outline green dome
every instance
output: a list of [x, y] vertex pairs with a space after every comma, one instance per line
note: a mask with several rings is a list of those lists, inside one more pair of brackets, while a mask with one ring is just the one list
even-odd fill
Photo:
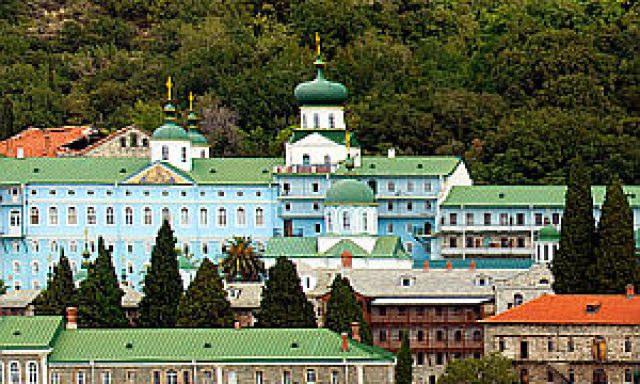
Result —
[[190, 140], [189, 136], [188, 136], [186, 131], [181, 127], [173, 122], [169, 121], [164, 124], [155, 130], [151, 138], [155, 140]]
[[375, 204], [375, 196], [372, 190], [367, 185], [355, 180], [342, 180], [333, 184], [331, 188], [327, 192], [325, 199], [325, 203], [330, 205], [353, 204]]
[[187, 131], [187, 135], [192, 144], [196, 146], [208, 146], [208, 143], [205, 137], [195, 129], [190, 129]]
[[312, 81], [305, 82], [300, 84], [295, 88], [294, 95], [298, 102], [304, 105], [341, 105], [346, 101], [348, 93], [345, 86], [336, 82], [331, 82], [325, 79], [323, 73], [323, 69], [324, 63], [318, 59], [315, 64], [318, 69], [316, 78]]
[[554, 226], [548, 225], [539, 230], [538, 235], [538, 241], [549, 242], [558, 242], [560, 238], [560, 234]]

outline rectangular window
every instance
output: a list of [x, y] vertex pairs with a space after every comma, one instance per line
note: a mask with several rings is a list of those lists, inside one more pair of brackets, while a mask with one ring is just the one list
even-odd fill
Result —
[[190, 372], [188, 371], [183, 371], [183, 380], [182, 384], [190, 384]]
[[331, 384], [338, 384], [339, 382], [339, 372], [335, 370], [334, 369], [331, 373]]
[[525, 225], [525, 217], [524, 213], [517, 213], [516, 216], [516, 224], [519, 226]]
[[255, 384], [264, 384], [264, 375], [262, 371], [259, 371], [255, 372]]
[[[52, 372], [51, 375], [51, 384], [60, 384], [60, 377], [59, 373], [55, 372]], [[14, 381], [17, 383], [18, 383], [18, 381]]]
[[161, 384], [161, 373], [158, 371], [154, 371], [153, 374], [153, 384]]
[[393, 202], [389, 201], [387, 204], [387, 207], [388, 211], [392, 211], [394, 210], [394, 206]]
[[534, 216], [535, 225], [538, 226], [542, 226], [543, 224], [543, 215], [540, 213], [536, 213]]
[[282, 384], [292, 384], [292, 378], [291, 371], [284, 371], [283, 373]]
[[393, 192], [391, 193], [395, 192], [395, 183], [393, 181], [389, 181], [387, 187], [388, 192]]
[[425, 359], [424, 352], [421, 351], [416, 354], [416, 365], [420, 365], [418, 366], [424, 365], [425, 361]]
[[312, 183], [312, 191], [315, 193], [319, 192], [319, 184], [317, 183]]
[[491, 213], [484, 213], [484, 225], [487, 226], [491, 225], [492, 223], [492, 217]]
[[424, 191], [426, 192], [430, 192], [432, 190], [432, 186], [430, 182], [425, 182], [424, 187]]
[[379, 341], [381, 342], [385, 342], [387, 339], [387, 331], [385, 330], [380, 330], [379, 333]]
[[307, 369], [306, 372], [306, 384], [316, 384], [317, 380], [317, 375], [315, 370], [313, 369]]
[[411, 202], [407, 202], [407, 211], [411, 212], [413, 209], [413, 203]]
[[560, 223], [560, 214], [558, 213], [553, 213], [552, 216], [552, 224], [557, 225], [561, 224]]
[[500, 213], [499, 216], [499, 223], [501, 226], [505, 226], [509, 225], [509, 221], [508, 214], [506, 213]]
[[76, 375], [76, 384], [85, 384], [85, 373], [82, 371], [78, 371]]
[[528, 342], [526, 341], [521, 341], [520, 344], [520, 357], [523, 359], [528, 359]]
[[449, 216], [449, 224], [452, 225], [457, 225], [457, 214], [455, 213], [450, 213]]
[[106, 371], [102, 373], [102, 384], [111, 384], [111, 373], [110, 371]]
[[407, 184], [407, 192], [414, 192], [414, 182], [412, 181], [408, 181]]
[[470, 226], [474, 225], [474, 214], [472, 213], [467, 213], [466, 216], [466, 224]]
[[449, 240], [449, 247], [452, 248], [457, 248], [458, 246], [458, 239], [455, 237], [450, 237]]

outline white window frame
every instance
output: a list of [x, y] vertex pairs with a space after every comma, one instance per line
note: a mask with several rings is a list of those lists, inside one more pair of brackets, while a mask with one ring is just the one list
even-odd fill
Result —
[[13, 228], [19, 228], [21, 225], [21, 218], [20, 211], [18, 210], [11, 210], [9, 214], [9, 226]]
[[14, 274], [19, 274], [21, 269], [20, 261], [14, 260], [12, 264], [12, 269]]
[[208, 219], [208, 209], [204, 207], [200, 207], [198, 212], [199, 218], [199, 225], [202, 227], [208, 227], [209, 222]]
[[115, 215], [114, 208], [112, 207], [107, 207], [105, 210], [105, 221], [106, 225], [115, 225]]
[[190, 222], [190, 211], [188, 207], [181, 207], [180, 212], [180, 225], [183, 226], [189, 226]]
[[71, 240], [69, 243], [69, 251], [73, 253], [77, 252], [77, 242], [75, 240]]
[[60, 384], [60, 374], [57, 372], [51, 372], [51, 384]]
[[168, 370], [165, 375], [165, 383], [168, 384], [177, 384], [178, 382], [178, 372], [175, 370]]
[[86, 208], [86, 224], [89, 225], [93, 226], [97, 225], [97, 214], [96, 210], [94, 206], [89, 206], [87, 207]]
[[[37, 362], [33, 361], [29, 361], [26, 363], [27, 379], [27, 383], [30, 384], [38, 384], [39, 375], [39, 371]], [[32, 371], [32, 369], [33, 368], [36, 370]]]
[[101, 375], [101, 383], [104, 384], [112, 384], [112, 376], [111, 371], [103, 371]]
[[264, 209], [260, 206], [255, 208], [255, 219], [254, 217], [256, 227], [264, 227], [265, 223], [264, 216]]
[[130, 226], [134, 225], [134, 210], [132, 207], [128, 206], [124, 208], [125, 224], [126, 225]]
[[[308, 384], [315, 384], [318, 382], [317, 373], [316, 369], [309, 368], [305, 370], [305, 383]], [[308, 375], [311, 373], [313, 373], [313, 380], [309, 380], [310, 376]]]
[[396, 191], [396, 186], [394, 181], [388, 181], [387, 184], [387, 191], [391, 193], [395, 193]]
[[216, 218], [216, 223], [218, 227], [223, 228], [227, 226], [228, 222], [227, 210], [223, 207], [221, 207], [217, 209]]
[[76, 374], [76, 384], [86, 384], [86, 377], [84, 371], [78, 371]]
[[[11, 361], [9, 364], [9, 373], [8, 371], [9, 384], [21, 384], [21, 376], [20, 363], [17, 361]], [[14, 371], [14, 368], [16, 368], [17, 372]]]
[[153, 223], [153, 212], [151, 208], [149, 207], [144, 207], [143, 210], [143, 224], [147, 226], [151, 226]]
[[245, 227], [247, 224], [247, 219], [246, 210], [243, 206], [236, 208], [236, 226], [241, 227]]
[[73, 206], [69, 206], [68, 208], [67, 206], [67, 225], [78, 225], [77, 207]]
[[30, 225], [35, 226], [41, 225], [40, 224], [40, 214], [38, 207], [30, 207], [29, 214], [29, 221]]
[[172, 220], [171, 219], [171, 210], [167, 207], [163, 207], [161, 211], [161, 219], [164, 224], [165, 219], [166, 220], [171, 224]]

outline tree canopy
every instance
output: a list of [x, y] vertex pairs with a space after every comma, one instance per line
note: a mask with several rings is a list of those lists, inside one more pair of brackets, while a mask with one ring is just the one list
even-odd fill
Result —
[[189, 90], [196, 94], [195, 106], [215, 153], [232, 156], [282, 155], [281, 133], [298, 124], [297, 105], [292, 93], [296, 83], [313, 78], [313, 35], [317, 30], [322, 38], [322, 53], [329, 63], [327, 78], [345, 83], [349, 90], [348, 124], [369, 153], [379, 153], [394, 145], [402, 154], [444, 154], [464, 156], [478, 183], [563, 183], [568, 163], [577, 153], [594, 166], [593, 183], [606, 184], [612, 171], [617, 171], [625, 184], [640, 184], [640, 28], [640, 3], [614, 0], [524, 0], [516, 2], [400, 0], [374, 1], [279, 0], [234, 2], [198, 0], [175, 4], [164, 0], [40, 0], [35, 7], [26, 2], [8, 0], [0, 8], [0, 139], [25, 128], [87, 123], [113, 131], [134, 122], [149, 130], [160, 123], [164, 79], [171, 74], [177, 83], [175, 101], [184, 112]]
[[338, 274], [333, 281], [330, 292], [330, 297], [326, 305], [326, 310], [324, 322], [325, 327], [330, 329], [335, 332], [340, 334], [344, 332], [348, 333], [351, 338], [353, 338], [352, 329], [352, 323], [355, 322], [359, 323], [359, 334], [361, 341], [368, 344], [372, 344], [372, 339], [371, 330], [368, 324], [364, 318], [362, 305], [357, 300], [348, 279]]
[[68, 259], [61, 248], [59, 261], [53, 268], [53, 274], [47, 284], [47, 288], [40, 293], [34, 302], [35, 312], [38, 315], [48, 315], [65, 316], [67, 307], [76, 306], [77, 292], [73, 279], [73, 273]]
[[511, 384], [517, 382], [517, 375], [510, 360], [498, 354], [493, 353], [478, 359], [455, 359], [448, 364], [444, 373], [438, 380], [437, 384]]

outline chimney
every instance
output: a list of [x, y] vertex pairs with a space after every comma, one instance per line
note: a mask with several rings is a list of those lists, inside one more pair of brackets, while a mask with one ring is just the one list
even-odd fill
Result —
[[429, 269], [429, 261], [427, 260], [425, 260], [423, 264], [423, 269], [424, 271], [428, 271]]
[[349, 349], [348, 344], [348, 334], [345, 332], [344, 331], [341, 335], [342, 345], [341, 350], [342, 348], [342, 352], [348, 352]]
[[16, 158], [19, 159], [24, 159], [24, 148], [20, 146], [21, 147], [17, 147], [16, 154]]
[[69, 330], [73, 330], [77, 329], [77, 321], [78, 311], [76, 307], [67, 307], [66, 310], [66, 329]]
[[388, 158], [392, 159], [396, 157], [396, 152], [395, 148], [389, 148], [388, 151]]
[[235, 321], [234, 324], [234, 329], [240, 329], [241, 327], [241, 325], [239, 321]]
[[351, 323], [352, 339], [357, 342], [361, 342], [360, 331], [360, 326], [359, 322], [353, 322]]
[[453, 268], [452, 262], [451, 261], [447, 261], [446, 265], [446, 269], [448, 270], [452, 270]]
[[472, 270], [472, 271], [476, 269], [476, 264], [475, 260], [472, 259], [469, 266], [470, 270]]
[[341, 254], [341, 259], [343, 269], [344, 268], [352, 268], [352, 253], [347, 250], [346, 250]]
[[633, 284], [627, 284], [626, 287], [626, 297], [628, 298], [632, 298], [635, 294], [635, 288]]

